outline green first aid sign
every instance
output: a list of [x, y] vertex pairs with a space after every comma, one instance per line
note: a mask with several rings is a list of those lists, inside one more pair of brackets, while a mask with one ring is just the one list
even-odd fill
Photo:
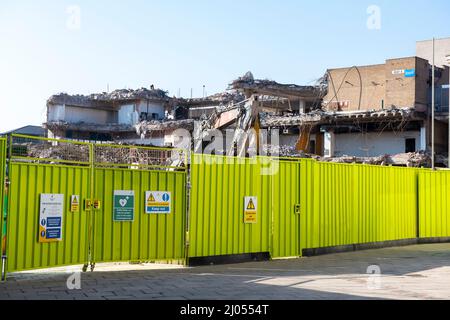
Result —
[[134, 191], [114, 190], [114, 199], [113, 204], [114, 202], [113, 213], [113, 220], [119, 222], [130, 221], [134, 221], [134, 208], [135, 200]]

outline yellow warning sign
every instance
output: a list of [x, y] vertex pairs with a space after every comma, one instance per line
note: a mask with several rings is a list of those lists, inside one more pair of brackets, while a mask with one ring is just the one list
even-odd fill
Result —
[[72, 195], [71, 198], [70, 207], [70, 211], [74, 213], [77, 212], [79, 212], [80, 199], [79, 195]]
[[171, 192], [165, 191], [146, 191], [146, 200], [145, 213], [150, 214], [171, 214], [171, 205], [172, 201]]
[[257, 222], [257, 197], [251, 196], [247, 197], [245, 197], [244, 204], [244, 223], [252, 224], [256, 224]]
[[147, 202], [156, 202], [155, 197], [154, 198], [153, 193], [150, 193], [150, 194], [147, 199]]

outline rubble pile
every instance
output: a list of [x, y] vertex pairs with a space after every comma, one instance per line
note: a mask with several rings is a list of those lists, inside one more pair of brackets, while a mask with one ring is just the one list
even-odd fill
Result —
[[237, 90], [227, 90], [229, 91], [219, 93], [203, 98], [189, 98], [191, 99], [178, 98], [176, 99], [178, 104], [186, 106], [192, 108], [204, 106], [208, 106], [227, 107], [241, 102], [245, 100], [245, 95]]
[[71, 123], [63, 121], [54, 121], [52, 122], [43, 123], [43, 127], [50, 130], [65, 130], [88, 131], [92, 131], [108, 133], [127, 132], [133, 132], [133, 125], [111, 123], [111, 124], [100, 125], [92, 123], [81, 122]]
[[264, 127], [295, 126], [300, 126], [304, 124], [312, 124], [316, 125], [323, 124], [330, 124], [335, 123], [338, 121], [346, 121], [345, 123], [359, 122], [388, 121], [396, 120], [399, 121], [413, 120], [420, 117], [413, 108], [390, 108], [392, 109], [380, 110], [357, 111], [345, 112], [326, 111], [320, 110], [314, 110], [308, 113], [296, 115], [288, 114], [283, 116], [264, 114], [265, 115], [260, 114], [261, 124]]
[[168, 99], [167, 92], [160, 89], [153, 89], [141, 88], [136, 90], [130, 89], [119, 89], [108, 93], [106, 92], [87, 95], [70, 95], [66, 93], [61, 93], [56, 95], [52, 95], [46, 103], [59, 104], [89, 105], [94, 102], [100, 102], [121, 101], [143, 99], [159, 99], [163, 100]]
[[[352, 156], [330, 157], [324, 157], [305, 153], [297, 150], [292, 146], [282, 145], [278, 146], [268, 145], [263, 145], [263, 153], [269, 155], [282, 157], [305, 158], [310, 158], [321, 162], [340, 163], [350, 163], [374, 165], [386, 166], [393, 165], [411, 167], [431, 167], [431, 156], [423, 152], [409, 153], [405, 153], [393, 155], [384, 155], [376, 157], [360, 157]], [[440, 162], [438, 155], [437, 159], [437, 163], [445, 163], [445, 158]]]
[[[157, 149], [141, 148], [135, 144], [133, 148], [125, 147], [129, 145], [121, 143], [124, 147], [114, 147], [99, 145], [95, 145], [95, 162], [100, 165], [115, 164], [125, 165], [123, 167], [129, 167], [129, 165], [173, 166], [178, 166], [183, 165], [185, 154], [168, 149], [164, 150]], [[13, 156], [25, 157], [22, 159], [30, 158], [30, 160], [39, 159], [49, 163], [58, 162], [58, 160], [89, 163], [89, 145], [80, 145], [58, 142], [57, 144], [45, 143], [15, 143], [12, 152]]]
[[146, 165], [157, 166], [155, 165], [166, 166], [171, 165], [177, 156], [172, 150], [156, 150], [145, 148], [126, 148], [104, 147], [100, 145], [95, 147], [95, 162], [98, 164], [119, 164], [127, 167], [129, 164], [136, 165]]
[[12, 151], [14, 156], [18, 156], [34, 158], [54, 160], [74, 161], [81, 162], [89, 162], [89, 146], [85, 145], [79, 145], [63, 143], [59, 143], [55, 145], [48, 143], [22, 143], [20, 144], [15, 144]]
[[213, 101], [217, 101], [221, 102], [222, 105], [233, 104], [241, 102], [245, 99], [245, 95], [240, 92], [236, 90], [231, 90], [229, 91], [215, 94], [211, 96], [207, 97], [207, 99], [209, 99]]
[[375, 157], [362, 157], [346, 156], [330, 158], [326, 158], [317, 156], [312, 157], [319, 161], [325, 162], [342, 163], [352, 163], [365, 164], [386, 166], [389, 165], [396, 165], [410, 167], [431, 167], [431, 158], [427, 155], [423, 153], [420, 152], [416, 153], [405, 153], [394, 155], [386, 155]]
[[246, 90], [259, 93], [264, 94], [279, 96], [298, 96], [314, 98], [322, 98], [327, 93], [324, 87], [319, 85], [315, 86], [301, 86], [293, 84], [281, 84], [271, 80], [265, 79], [264, 80], [254, 79], [252, 72], [247, 72], [244, 76], [240, 77], [229, 84], [229, 89], [238, 90]]
[[194, 119], [184, 119], [186, 120], [163, 121], [152, 120], [150, 121], [143, 121], [135, 125], [136, 132], [140, 137], [145, 136], [149, 132], [156, 131], [173, 130], [182, 128], [188, 130], [193, 130], [194, 126]]
[[285, 145], [263, 145], [262, 149], [263, 149], [264, 154], [270, 155], [273, 156], [285, 157], [306, 158], [311, 158], [312, 156], [305, 153], [301, 151], [295, 150], [297, 149], [293, 146]]

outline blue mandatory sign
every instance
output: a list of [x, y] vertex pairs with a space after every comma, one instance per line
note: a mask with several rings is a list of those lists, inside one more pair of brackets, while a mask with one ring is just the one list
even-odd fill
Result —
[[47, 227], [50, 228], [54, 228], [61, 227], [61, 217], [48, 217], [47, 220]]
[[406, 69], [404, 73], [404, 76], [408, 78], [413, 77], [417, 76], [416, 75], [416, 73], [415, 69]]
[[61, 229], [47, 229], [47, 232], [46, 239], [57, 239], [61, 238]]
[[170, 197], [169, 194], [165, 193], [164, 195], [163, 193], [162, 200], [165, 201], [169, 201]]
[[46, 219], [42, 219], [41, 221], [41, 225], [44, 226], [46, 225]]

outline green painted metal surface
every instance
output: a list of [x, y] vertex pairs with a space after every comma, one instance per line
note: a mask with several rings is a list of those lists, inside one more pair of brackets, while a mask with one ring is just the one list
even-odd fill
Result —
[[6, 208], [5, 206], [7, 202], [5, 198], [5, 184], [6, 158], [6, 138], [0, 138], [0, 200], [0, 254], [3, 254], [3, 251], [6, 239], [6, 230], [3, 228], [7, 225], [5, 223], [6, 215]]
[[[189, 257], [199, 257], [250, 253], [269, 252], [271, 244], [271, 196], [270, 175], [262, 175], [264, 167], [260, 160], [194, 154], [191, 160], [191, 181], [192, 187], [191, 194], [189, 226], [190, 234]], [[258, 201], [257, 224], [244, 224], [244, 196], [256, 196]]]
[[302, 249], [309, 248], [316, 248], [416, 238], [417, 228], [417, 194], [416, 169], [349, 164], [322, 163], [309, 160], [302, 160], [301, 171], [302, 190], [301, 197], [302, 208], [301, 221], [301, 239]]
[[[273, 165], [279, 168], [270, 176], [271, 184], [271, 192], [273, 223], [273, 243], [271, 253], [272, 258], [285, 257], [290, 257], [301, 256], [300, 243], [300, 216], [302, 208], [300, 198], [300, 187], [301, 183], [300, 174], [301, 161], [278, 161], [274, 158]], [[296, 212], [296, 205], [300, 205], [300, 212]]]
[[[179, 259], [185, 259], [185, 209], [186, 201], [185, 197], [186, 179], [186, 172], [133, 170], [119, 169], [103, 169], [95, 168], [95, 187], [94, 198], [101, 200], [101, 209], [94, 211], [93, 238], [93, 262], [126, 261], [145, 261]], [[113, 198], [114, 190], [133, 190], [135, 197], [135, 213], [133, 222], [113, 222]], [[172, 214], [145, 214], [145, 191], [170, 191], [172, 196]]]
[[[10, 185], [9, 192], [9, 205], [7, 225], [7, 272], [86, 263], [88, 259], [88, 218], [86, 212], [82, 209], [77, 213], [70, 212], [70, 195], [80, 195], [82, 199], [88, 198], [90, 191], [90, 169], [85, 167], [50, 165], [27, 163], [9, 163], [9, 170]], [[53, 193], [64, 194], [63, 233], [62, 241], [50, 243], [38, 243], [40, 193]]]
[[450, 171], [441, 171], [421, 170], [419, 173], [419, 210], [420, 238], [450, 237], [450, 206], [449, 202], [450, 198]]

